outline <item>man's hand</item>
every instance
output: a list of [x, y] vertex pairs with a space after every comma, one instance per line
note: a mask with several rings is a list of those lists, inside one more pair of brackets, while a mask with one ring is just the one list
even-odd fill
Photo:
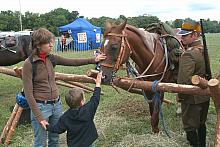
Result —
[[49, 124], [46, 120], [42, 120], [40, 123], [42, 127], [46, 130], [46, 125], [50, 125]]
[[105, 54], [101, 54], [99, 55], [95, 58], [95, 62], [98, 62], [106, 59], [106, 55]]
[[96, 87], [100, 87], [102, 78], [102, 71], [97, 74], [96, 83]]

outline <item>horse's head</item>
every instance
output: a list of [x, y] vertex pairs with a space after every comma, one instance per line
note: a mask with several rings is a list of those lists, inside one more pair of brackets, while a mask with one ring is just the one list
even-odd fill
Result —
[[117, 71], [118, 70], [120, 65], [125, 62], [128, 58], [130, 53], [130, 49], [128, 48], [128, 44], [125, 32], [124, 31], [125, 26], [127, 21], [125, 21], [125, 22], [119, 25], [113, 25], [108, 22], [106, 23], [104, 37], [105, 38], [103, 43], [102, 46], [101, 50], [107, 57], [101, 64], [101, 69], [105, 78], [103, 79], [103, 83], [106, 84], [110, 84], [114, 75]]

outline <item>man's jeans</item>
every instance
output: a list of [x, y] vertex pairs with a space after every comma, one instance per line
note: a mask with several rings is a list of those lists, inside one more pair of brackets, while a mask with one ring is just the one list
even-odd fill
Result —
[[[32, 127], [34, 131], [34, 137], [35, 139], [33, 147], [46, 147], [47, 137], [47, 133], [48, 135], [48, 147], [59, 147], [59, 135], [55, 133], [47, 132], [38, 122], [35, 118], [33, 114], [33, 112], [31, 112], [31, 121]], [[49, 104], [37, 103], [37, 105], [41, 112], [42, 117], [46, 120], [48, 121], [48, 122], [51, 126], [55, 125], [58, 121], [59, 118], [62, 114], [62, 109], [61, 100], [57, 101], [59, 102], [53, 104]]]

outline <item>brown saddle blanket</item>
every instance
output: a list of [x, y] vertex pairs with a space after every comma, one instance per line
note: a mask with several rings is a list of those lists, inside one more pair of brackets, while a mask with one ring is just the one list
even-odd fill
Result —
[[135, 27], [130, 25], [126, 25], [126, 29], [130, 30], [134, 32], [139, 36], [143, 39], [142, 40], [147, 48], [151, 49], [152, 53], [156, 52], [155, 51], [155, 41], [159, 40], [159, 35], [155, 33], [151, 33], [147, 31], [141, 30]]

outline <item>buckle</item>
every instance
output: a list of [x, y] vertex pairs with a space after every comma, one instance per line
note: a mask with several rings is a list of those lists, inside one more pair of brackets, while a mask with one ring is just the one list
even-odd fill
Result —
[[36, 98], [36, 102], [38, 103], [42, 103], [46, 105], [47, 104], [54, 104], [58, 102], [59, 102], [60, 98], [59, 96], [59, 98], [55, 100], [50, 100], [52, 101], [48, 100], [44, 100], [46, 101], [37, 100]]

